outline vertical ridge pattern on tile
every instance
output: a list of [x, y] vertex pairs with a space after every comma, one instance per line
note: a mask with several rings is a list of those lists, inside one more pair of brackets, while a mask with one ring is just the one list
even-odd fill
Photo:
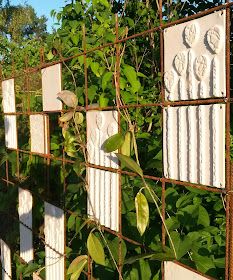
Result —
[[31, 152], [39, 153], [44, 154], [48, 154], [48, 150], [49, 150], [47, 138], [48, 130], [47, 123], [48, 117], [45, 115], [37, 114], [33, 114], [35, 115], [30, 115], [30, 125], [31, 145]]
[[64, 256], [65, 250], [64, 252], [65, 240], [64, 242], [65, 235], [64, 228], [65, 224], [64, 211], [61, 209], [49, 203], [45, 202], [45, 227], [44, 231], [45, 235], [45, 254], [46, 276], [46, 280], [54, 280], [52, 279], [61, 280], [65, 280], [64, 270], [65, 260]]
[[52, 66], [50, 66], [41, 70], [42, 78], [42, 86], [43, 106], [43, 111], [54, 111], [61, 110], [62, 108], [62, 103], [61, 101], [57, 99], [57, 95], [62, 89], [62, 79], [61, 74], [62, 68], [61, 64], [56, 64]]
[[20, 256], [24, 261], [28, 263], [34, 259], [33, 245], [32, 224], [32, 209], [33, 201], [32, 194], [27, 190], [26, 190], [19, 188], [18, 198], [19, 202], [18, 211], [19, 215], [20, 227]]
[[197, 157], [196, 150], [197, 152], [196, 130], [197, 130], [196, 126], [196, 122], [194, 121], [196, 118], [196, 107], [192, 106], [189, 106], [188, 109], [188, 160], [189, 164], [188, 168], [189, 176], [189, 181], [192, 182], [196, 182], [197, 180], [197, 165], [196, 163]]
[[185, 167], [187, 161], [186, 156], [187, 156], [186, 149], [187, 149], [185, 145], [183, 145], [184, 141], [186, 141], [187, 138], [186, 131], [186, 107], [180, 107], [177, 112], [178, 112], [178, 151], [179, 171], [179, 177], [181, 181], [186, 181], [187, 179], [187, 171], [186, 165]]
[[11, 280], [12, 278], [11, 258], [11, 252], [9, 246], [2, 240], [0, 240], [1, 248], [1, 257], [2, 275], [2, 280]]
[[164, 264], [164, 279], [167, 280], [207, 280], [210, 278], [207, 278], [201, 275], [182, 266], [173, 262], [169, 261], [165, 261]]
[[[88, 215], [92, 218], [98, 220], [100, 224], [110, 228], [113, 230], [118, 231], [118, 220], [119, 198], [119, 182], [118, 184], [119, 174], [108, 171], [100, 170], [89, 167], [88, 170], [88, 186], [89, 190], [88, 201]], [[118, 132], [118, 123], [117, 121], [118, 115], [117, 111], [106, 111], [102, 112], [96, 111], [89, 111], [87, 114], [87, 139], [88, 159], [89, 163], [106, 167], [118, 168], [118, 161], [116, 157], [113, 153], [105, 153], [102, 146], [106, 139]]]
[[4, 120], [5, 134], [5, 143], [7, 148], [17, 149], [18, 145], [17, 142], [17, 124], [16, 115], [6, 115], [8, 116], [4, 116]]
[[225, 117], [225, 104], [215, 104], [213, 105], [187, 106], [165, 108], [164, 111], [164, 167], [165, 177], [167, 178], [222, 188], [225, 187]]
[[5, 113], [14, 113], [16, 112], [15, 97], [14, 80], [15, 79], [7, 79], [9, 80], [2, 81], [2, 95], [3, 101], [2, 99], [3, 111]]

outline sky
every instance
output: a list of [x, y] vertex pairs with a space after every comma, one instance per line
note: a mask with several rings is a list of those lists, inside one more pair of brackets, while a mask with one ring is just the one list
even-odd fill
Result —
[[32, 6], [35, 10], [38, 16], [45, 15], [48, 19], [47, 23], [48, 25], [47, 29], [51, 32], [52, 26], [54, 22], [50, 15], [50, 11], [54, 9], [56, 10], [60, 10], [61, 7], [65, 6], [65, 0], [11, 0], [10, 3], [14, 5], [27, 3], [28, 4]]

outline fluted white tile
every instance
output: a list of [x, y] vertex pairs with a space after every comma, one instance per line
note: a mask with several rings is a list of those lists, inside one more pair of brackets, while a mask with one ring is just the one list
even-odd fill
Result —
[[30, 191], [19, 188], [19, 192], [18, 196], [19, 200], [18, 211], [19, 215], [20, 227], [20, 256], [24, 261], [28, 263], [34, 259], [33, 244], [32, 223], [32, 210], [33, 200], [31, 192], [28, 192]]

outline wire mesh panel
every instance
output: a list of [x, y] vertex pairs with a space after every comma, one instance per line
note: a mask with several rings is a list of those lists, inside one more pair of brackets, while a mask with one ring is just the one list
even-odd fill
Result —
[[12, 267], [11, 258], [11, 251], [8, 245], [2, 240], [0, 240], [1, 246], [1, 257], [2, 275], [2, 280], [8, 280], [12, 279], [12, 270], [11, 265]]
[[65, 224], [64, 215], [64, 211], [61, 209], [49, 203], [45, 202], [45, 226], [44, 230], [45, 236], [45, 253], [46, 275], [46, 279], [49, 280], [56, 279], [61, 280], [65, 279], [64, 273], [65, 261], [64, 255], [65, 241], [65, 237], [64, 228]]
[[[119, 184], [118, 186], [119, 181], [118, 174], [112, 172], [94, 169], [95, 168], [88, 168], [88, 185], [89, 189], [88, 208], [88, 214], [93, 218], [98, 220], [100, 224], [110, 228], [113, 230], [118, 231], [119, 192], [118, 194]], [[118, 166], [118, 158], [112, 153], [105, 153], [103, 149], [103, 144], [105, 140], [118, 132], [118, 116], [117, 111], [106, 111], [104, 112], [92, 111], [87, 112], [87, 142], [89, 162], [93, 164], [106, 167], [117, 168]]]
[[33, 245], [32, 226], [32, 209], [33, 201], [32, 194], [27, 190], [26, 190], [19, 188], [19, 195], [18, 193], [19, 200], [19, 204], [18, 209], [20, 224], [20, 256], [24, 261], [28, 263], [34, 259]]
[[[70, 48], [69, 52], [75, 55], [45, 64], [42, 51], [40, 67], [23, 70], [25, 76], [19, 81], [25, 85], [25, 92], [20, 95], [20, 112], [15, 111], [14, 80], [8, 78], [2, 83], [6, 146], [7, 153], [1, 178], [7, 193], [17, 188], [19, 197], [20, 246], [20, 256], [26, 262], [33, 259], [32, 244], [32, 193], [34, 198], [33, 223], [37, 226], [36, 231], [34, 260], [37, 271], [29, 275], [36, 279], [66, 279], [66, 265], [72, 268], [72, 263], [82, 266], [81, 279], [143, 279], [150, 278], [167, 280], [176, 279], [211, 279], [175, 262], [156, 262], [157, 259], [176, 259], [200, 270], [200, 265], [192, 258], [194, 249], [197, 255], [211, 251], [212, 268], [202, 273], [211, 274], [213, 269], [221, 265], [221, 277], [223, 277], [223, 262], [226, 261], [226, 280], [233, 267], [230, 252], [232, 245], [232, 224], [229, 217], [233, 206], [230, 179], [230, 86], [230, 47], [229, 42], [230, 8], [233, 4], [228, 4], [185, 18], [170, 22], [168, 4], [160, 0], [158, 10], [159, 16], [153, 24], [148, 23], [136, 34], [127, 26], [124, 32], [122, 26], [124, 19], [118, 23], [118, 15], [113, 16], [113, 26], [105, 46], [98, 43], [91, 49], [92, 38], [87, 39], [83, 25], [82, 48]], [[128, 161], [119, 163], [115, 153], [106, 153], [103, 148], [104, 141], [116, 133], [120, 133], [123, 139], [128, 141]], [[31, 72], [42, 79], [42, 91], [33, 99], [30, 90], [33, 86], [29, 85]], [[19, 142], [15, 122], [22, 124], [30, 122], [27, 133], [28, 140]], [[11, 274], [10, 267], [5, 265], [10, 253], [6, 244], [2, 243], [2, 261], [4, 270]], [[63, 106], [57, 96], [63, 87], [67, 89], [61, 95], [73, 96], [72, 102]], [[213, 208], [219, 214], [215, 217], [209, 215], [208, 210]], [[200, 253], [193, 244], [198, 241], [202, 241]], [[187, 249], [183, 255], [179, 248], [183, 243]], [[140, 212], [147, 212], [151, 222], [146, 221], [147, 215], [142, 217]], [[67, 278], [78, 277], [68, 270]], [[160, 51], [160, 65], [156, 56]], [[190, 235], [195, 239], [189, 244]], [[138, 56], [137, 48], [143, 49]], [[23, 190], [24, 185], [31, 191]], [[13, 211], [8, 214], [15, 218]], [[147, 63], [142, 63], [147, 55]], [[121, 146], [118, 151], [123, 155]], [[103, 60], [107, 67], [102, 67]], [[65, 214], [70, 217], [65, 221]], [[143, 208], [142, 203], [149, 204]], [[97, 245], [98, 251], [93, 252]]]

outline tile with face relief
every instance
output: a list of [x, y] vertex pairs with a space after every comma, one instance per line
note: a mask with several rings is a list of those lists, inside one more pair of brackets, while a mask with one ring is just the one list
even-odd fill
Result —
[[[88, 167], [87, 173], [88, 175], [88, 186], [89, 190], [88, 201], [88, 214], [91, 218], [96, 219], [100, 222], [100, 224], [110, 228], [113, 230], [118, 231], [119, 195], [119, 175], [116, 173]], [[114, 153], [106, 153], [103, 149], [103, 143], [111, 136], [118, 133], [118, 111], [106, 111], [102, 112], [96, 111], [89, 111], [87, 114], [87, 141], [88, 159], [89, 163], [105, 167], [118, 168], [118, 160]]]
[[226, 49], [225, 43], [226, 41], [226, 10], [217, 12], [180, 24], [164, 29], [164, 61], [165, 73], [164, 77], [165, 89], [165, 96], [166, 100], [174, 101], [181, 100], [190, 100], [210, 98], [226, 97], [226, 69], [225, 65]]

